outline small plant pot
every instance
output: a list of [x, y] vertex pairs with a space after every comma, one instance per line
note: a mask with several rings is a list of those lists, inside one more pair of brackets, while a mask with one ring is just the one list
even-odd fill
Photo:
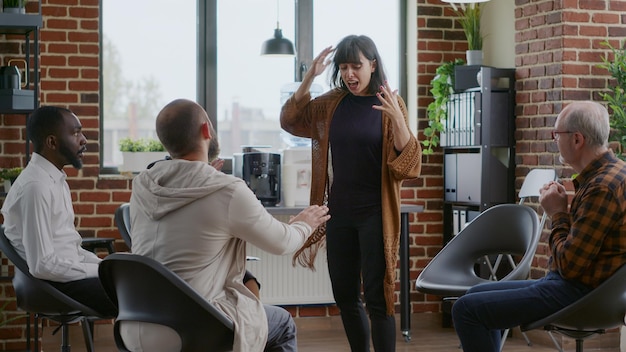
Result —
[[165, 159], [166, 155], [170, 155], [166, 152], [122, 152], [123, 158], [123, 164], [119, 168], [119, 172], [134, 172], [132, 173], [140, 172], [146, 169], [149, 164], [155, 161]]
[[25, 14], [25, 8], [23, 7], [4, 7], [3, 12], [5, 13], [24, 14]]
[[483, 61], [483, 51], [481, 50], [467, 50], [466, 53], [466, 57], [467, 65], [482, 65]]

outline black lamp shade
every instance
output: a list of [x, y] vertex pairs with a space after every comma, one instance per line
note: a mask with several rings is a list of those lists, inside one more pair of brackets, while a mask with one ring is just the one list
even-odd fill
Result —
[[274, 38], [268, 40], [263, 43], [261, 51], [261, 55], [295, 55], [295, 51], [292, 42], [285, 38], [283, 38], [282, 31], [280, 28], [275, 28]]

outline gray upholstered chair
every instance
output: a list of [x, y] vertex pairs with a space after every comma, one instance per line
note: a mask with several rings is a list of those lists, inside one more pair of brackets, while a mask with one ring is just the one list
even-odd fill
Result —
[[[429, 263], [423, 270], [416, 281], [416, 288], [419, 292], [447, 297], [446, 300], [453, 300], [465, 294], [468, 289], [477, 284], [493, 281], [492, 275], [479, 275], [476, 264], [483, 261], [490, 262], [492, 257], [508, 258], [512, 261], [514, 266], [510, 272], [497, 280], [499, 281], [528, 279], [532, 262], [541, 232], [538, 215], [533, 209], [525, 205], [517, 204], [502, 204], [491, 207], [480, 214], [450, 241]], [[508, 333], [508, 329], [503, 332], [502, 348]], [[518, 262], [514, 263], [514, 258], [520, 258]]]

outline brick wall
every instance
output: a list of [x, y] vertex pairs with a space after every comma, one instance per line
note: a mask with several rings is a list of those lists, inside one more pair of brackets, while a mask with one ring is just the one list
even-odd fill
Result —
[[[596, 67], [608, 51], [598, 43], [608, 39], [617, 47], [626, 38], [626, 0], [515, 0], [516, 100], [516, 191], [521, 187], [524, 177], [530, 169], [537, 167], [556, 167], [558, 175], [565, 180], [570, 192], [574, 189], [569, 181], [572, 171], [559, 165], [557, 148], [549, 136], [560, 108], [571, 101], [591, 99], [601, 101], [598, 93], [606, 88], [609, 81], [606, 71]], [[464, 35], [454, 18], [449, 5], [437, 0], [418, 0], [417, 12], [419, 131], [427, 127], [426, 107], [432, 100], [429, 89], [435, 70], [441, 63], [464, 57], [466, 46]], [[434, 155], [423, 157], [422, 185], [414, 189], [417, 200], [425, 205], [425, 210], [411, 226], [411, 278], [416, 278], [426, 263], [440, 250], [442, 242], [442, 155], [440, 149]], [[412, 290], [411, 299], [413, 312], [438, 311], [440, 297], [425, 295]], [[547, 230], [544, 235], [537, 251], [532, 277], [543, 276], [547, 261]]]
[[[598, 91], [607, 86], [607, 75], [595, 66], [606, 52], [598, 43], [608, 38], [616, 45], [626, 34], [626, 0], [516, 0], [516, 6], [517, 129], [516, 134], [517, 190], [530, 167], [557, 165], [556, 150], [549, 136], [556, 114], [567, 101], [583, 99], [598, 99]], [[77, 227], [84, 235], [119, 238], [113, 219], [114, 209], [130, 198], [130, 180], [122, 177], [99, 176], [99, 34], [98, 30], [99, 0], [42, 0], [43, 27], [41, 31], [41, 104], [63, 105], [73, 110], [81, 119], [88, 142], [88, 152], [85, 157], [85, 166], [82, 170], [66, 169], [75, 205]], [[431, 101], [429, 84], [437, 67], [443, 62], [464, 57], [466, 45], [464, 36], [449, 6], [438, 0], [417, 0], [418, 64], [418, 125], [420, 132], [427, 126], [426, 107]], [[440, 149], [433, 155], [423, 157], [422, 178], [405, 182], [401, 193], [405, 201], [425, 205], [424, 213], [410, 215], [410, 276], [414, 281], [420, 271], [441, 248], [443, 227], [443, 178], [442, 155]], [[0, 167], [22, 166], [24, 157], [24, 115], [0, 115]], [[411, 289], [412, 312], [431, 312], [440, 310], [440, 297], [426, 296]], [[21, 38], [0, 36], [0, 58], [4, 65], [9, 58], [19, 57], [24, 50]], [[19, 337], [23, 336], [23, 326], [0, 327], [0, 347], [7, 349], [21, 348]], [[293, 314], [305, 315], [336, 314], [336, 309], [307, 308], [291, 308]], [[536, 264], [540, 267], [546, 266], [545, 240], [537, 252]], [[0, 282], [0, 297], [12, 297], [10, 283]], [[569, 178], [571, 170], [558, 167], [560, 177]], [[27, 11], [37, 12], [37, 2], [30, 2]], [[124, 251], [125, 247], [119, 239], [118, 249]], [[532, 275], [540, 275], [543, 271], [537, 268]]]
[[[130, 199], [130, 180], [122, 177], [110, 178], [99, 176], [99, 53], [99, 0], [42, 0], [43, 25], [40, 31], [40, 104], [64, 106], [74, 111], [81, 121], [84, 133], [88, 141], [83, 170], [78, 171], [69, 167], [65, 169], [67, 173], [76, 215], [76, 226], [84, 236], [110, 237], [121, 238], [112, 220], [116, 207]], [[0, 167], [23, 166], [25, 150], [25, 115], [0, 115]], [[25, 328], [23, 321], [0, 328], [0, 350], [24, 349]], [[0, 57], [4, 65], [9, 58], [22, 57], [24, 50], [24, 37], [0, 35]], [[4, 280], [0, 285], [0, 297], [10, 297], [14, 295], [11, 285]], [[31, 1], [27, 5], [27, 12], [37, 12], [38, 2]], [[117, 244], [118, 250], [127, 250], [121, 239]], [[0, 298], [0, 304], [6, 299]]]
[[[550, 136], [557, 115], [566, 103], [578, 100], [591, 100], [602, 101], [598, 92], [605, 91], [610, 79], [606, 71], [597, 67], [608, 50], [599, 43], [608, 39], [617, 48], [626, 36], [626, 1], [619, 0], [596, 1], [592, 0], [536, 1], [526, 1], [516, 0], [516, 24], [517, 113], [516, 150], [518, 188], [530, 168], [537, 166], [555, 166], [559, 177], [565, 180], [569, 190], [574, 191], [570, 180], [573, 170], [559, 166], [558, 151]], [[545, 231], [535, 259], [537, 266], [531, 274], [535, 277], [541, 277], [547, 264], [548, 252], [546, 241], [549, 232]]]

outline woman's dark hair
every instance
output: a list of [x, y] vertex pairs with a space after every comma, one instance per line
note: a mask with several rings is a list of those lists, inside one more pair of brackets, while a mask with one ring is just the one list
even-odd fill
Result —
[[53, 106], [42, 106], [33, 112], [28, 119], [27, 124], [27, 134], [32, 142], [33, 144], [34, 151], [40, 153], [43, 149], [45, 139], [50, 135], [56, 135], [60, 127], [62, 127], [64, 123], [64, 114], [74, 114], [69, 109]]
[[363, 35], [359, 36], [355, 35], [350, 35], [341, 40], [336, 47], [333, 59], [334, 64], [331, 79], [331, 85], [334, 87], [339, 87], [344, 90], [349, 90], [341, 77], [339, 65], [347, 63], [356, 64], [361, 63], [360, 56], [361, 52], [368, 60], [377, 62], [374, 72], [372, 73], [370, 83], [367, 90], [368, 94], [375, 94], [384, 83], [386, 78], [381, 58], [375, 45], [371, 38]]

